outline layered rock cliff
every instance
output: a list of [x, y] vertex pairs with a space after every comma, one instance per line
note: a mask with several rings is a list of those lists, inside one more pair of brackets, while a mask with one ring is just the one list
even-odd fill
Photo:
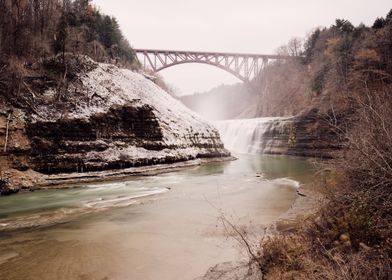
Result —
[[63, 88], [47, 86], [41, 91], [36, 90], [42, 88], [42, 77], [33, 83], [30, 92], [33, 96], [33, 105], [29, 110], [9, 105], [5, 97], [1, 98], [0, 130], [1, 162], [3, 177], [7, 177], [9, 170], [25, 171], [30, 170], [45, 174], [97, 171], [176, 162], [200, 158], [207, 158], [229, 156], [229, 152], [225, 150], [216, 129], [184, 106], [142, 75], [125, 69], [120, 69], [112, 65], [96, 63], [87, 58], [78, 58], [76, 65], [77, 72]]
[[226, 147], [231, 150], [242, 153], [259, 153], [281, 155], [287, 155], [326, 158], [332, 158], [342, 147], [342, 140], [337, 138], [340, 136], [332, 129], [331, 124], [326, 118], [313, 111], [296, 117], [241, 119], [216, 122], [215, 124], [220, 131], [221, 135]]

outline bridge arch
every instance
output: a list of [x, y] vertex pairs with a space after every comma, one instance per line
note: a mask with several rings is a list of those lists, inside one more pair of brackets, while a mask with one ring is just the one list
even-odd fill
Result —
[[258, 78], [263, 68], [268, 64], [269, 60], [294, 58], [290, 56], [274, 55], [244, 54], [234, 53], [206, 52], [180, 51], [161, 50], [141, 49], [135, 49], [139, 61], [143, 66], [145, 68], [150, 68], [152, 71], [157, 72], [176, 65], [188, 63], [195, 63], [212, 65], [226, 71], [239, 79], [245, 83]]
[[156, 72], [158, 72], [168, 68], [170, 68], [177, 65], [190, 64], [201, 64], [213, 66], [218, 68], [232, 75], [233, 75], [241, 81], [244, 82], [248, 82], [246, 79], [234, 71], [230, 69], [226, 68], [221, 65], [215, 63], [207, 62], [188, 61], [180, 61], [182, 62], [177, 62], [163, 66], [157, 69]]

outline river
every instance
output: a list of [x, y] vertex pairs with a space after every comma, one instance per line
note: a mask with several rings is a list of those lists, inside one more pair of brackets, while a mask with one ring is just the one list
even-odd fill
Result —
[[295, 198], [297, 185], [307, 181], [312, 168], [305, 160], [283, 157], [239, 154], [236, 161], [214, 163], [151, 177], [137, 177], [117, 182], [91, 184], [72, 189], [42, 191], [0, 198], [0, 224], [29, 220], [59, 218], [54, 225], [0, 233], [0, 279], [140, 279], [181, 280], [192, 279], [203, 274], [210, 267], [220, 262], [246, 259], [245, 252], [223, 227], [219, 217], [221, 212], [239, 227], [250, 228], [250, 238], [260, 238], [265, 226], [289, 209]]

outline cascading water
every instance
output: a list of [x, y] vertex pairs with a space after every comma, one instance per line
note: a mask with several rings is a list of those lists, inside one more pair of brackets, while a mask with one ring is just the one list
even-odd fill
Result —
[[219, 130], [222, 140], [226, 148], [233, 152], [244, 153], [264, 153], [267, 148], [271, 147], [274, 141], [279, 141], [280, 135], [288, 135], [284, 132], [287, 128], [287, 123], [291, 122], [291, 118], [276, 117], [270, 118], [240, 119], [214, 122], [215, 127]]

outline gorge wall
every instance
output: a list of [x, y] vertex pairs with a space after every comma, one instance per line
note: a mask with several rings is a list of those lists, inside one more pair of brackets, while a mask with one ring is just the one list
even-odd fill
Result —
[[341, 149], [342, 142], [337, 139], [338, 135], [331, 130], [330, 124], [315, 112], [311, 112], [305, 115], [293, 117], [280, 117], [230, 120], [214, 122], [219, 130], [223, 141], [229, 150], [241, 153], [257, 153], [281, 155], [287, 155], [311, 157], [324, 158], [331, 158]]
[[[0, 122], [0, 145], [2, 149], [0, 155], [2, 177], [17, 182], [12, 185], [25, 187], [20, 180], [13, 180], [21, 177], [19, 172], [24, 172], [22, 177], [32, 173], [47, 174], [97, 171], [176, 162], [200, 158], [224, 157], [230, 155], [221, 142], [218, 131], [212, 126], [184, 106], [142, 75], [128, 70], [118, 68], [112, 65], [96, 63], [85, 57], [78, 57], [76, 65], [88, 65], [70, 80], [66, 88], [61, 89], [49, 87], [42, 91], [36, 91], [37, 87], [31, 86], [35, 104], [29, 110], [12, 106], [5, 97], [0, 98], [1, 105]], [[31, 178], [25, 177], [26, 186], [35, 184]]]

